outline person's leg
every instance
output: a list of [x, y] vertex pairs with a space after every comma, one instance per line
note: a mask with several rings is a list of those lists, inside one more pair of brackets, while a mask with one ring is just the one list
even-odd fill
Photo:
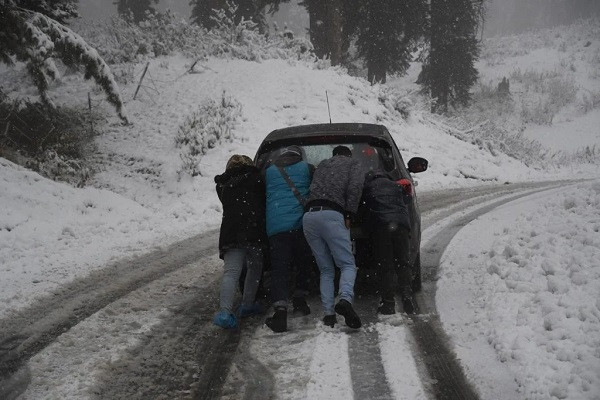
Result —
[[274, 311], [273, 316], [266, 319], [265, 323], [269, 328], [275, 332], [283, 332], [287, 331], [287, 312], [289, 275], [289, 271], [292, 255], [289, 233], [284, 232], [269, 237], [272, 272], [271, 288]]
[[295, 280], [295, 286], [293, 296], [296, 297], [304, 297], [309, 294], [311, 267], [313, 262], [311, 249], [308, 244], [302, 229], [293, 232], [293, 263], [296, 271]]
[[396, 276], [396, 266], [394, 254], [394, 243], [392, 237], [393, 233], [383, 231], [379, 231], [372, 234], [373, 253], [377, 263], [377, 273], [379, 280], [379, 290], [382, 301], [394, 302], [394, 296]]
[[320, 271], [320, 288], [323, 311], [325, 315], [335, 315], [334, 307], [335, 301], [334, 288], [335, 266], [326, 242], [322, 238], [320, 233], [323, 228], [322, 224], [323, 220], [321, 215], [324, 211], [318, 212], [309, 212], [304, 214], [303, 221], [303, 228], [306, 239], [310, 247]]
[[243, 296], [240, 311], [240, 316], [244, 317], [252, 315], [264, 313], [264, 309], [260, 304], [255, 302], [258, 288], [260, 282], [263, 265], [263, 251], [259, 248], [251, 246], [246, 248], [246, 259], [247, 273], [245, 278]]
[[234, 248], [226, 251], [224, 255], [224, 271], [220, 295], [220, 310], [230, 312], [228, 313], [233, 313], [233, 301], [235, 293], [237, 289], [237, 282], [243, 266], [245, 258], [245, 249]]
[[233, 328], [237, 327], [237, 319], [233, 312], [233, 300], [237, 286], [237, 282], [239, 278], [245, 258], [245, 250], [241, 249], [228, 249], [224, 255], [224, 273], [221, 286], [220, 299], [220, 309], [215, 315], [213, 319], [214, 324], [223, 328]]
[[352, 303], [354, 296], [354, 285], [356, 277], [356, 266], [354, 256], [351, 249], [350, 231], [345, 225], [344, 216], [339, 212], [327, 210], [321, 212], [322, 216], [322, 236], [330, 251], [336, 266], [340, 269], [339, 294], [339, 298]]
[[359, 328], [362, 324], [359, 317], [354, 310], [352, 305], [354, 297], [354, 285], [357, 273], [355, 261], [351, 248], [350, 230], [345, 225], [344, 217], [340, 212], [326, 210], [321, 212], [322, 216], [322, 227], [323, 237], [327, 244], [336, 265], [340, 268], [339, 295], [340, 301], [334, 306], [334, 311], [344, 317], [346, 325], [355, 329]]
[[271, 289], [273, 304], [275, 306], [287, 307], [287, 303], [289, 295], [289, 272], [292, 256], [291, 246], [289, 233], [285, 232], [271, 236], [269, 240], [272, 271], [271, 276]]
[[400, 293], [404, 312], [411, 314], [417, 312], [418, 308], [416, 301], [413, 294], [411, 285], [412, 279], [412, 275], [409, 262], [409, 234], [407, 230], [402, 229], [394, 233], [394, 243], [395, 265], [398, 276], [398, 280], [400, 288]]
[[404, 229], [401, 229], [395, 233], [393, 246], [394, 250], [394, 261], [398, 278], [398, 283], [400, 287], [410, 287], [412, 282], [412, 274], [410, 269], [409, 256], [409, 235], [408, 231]]

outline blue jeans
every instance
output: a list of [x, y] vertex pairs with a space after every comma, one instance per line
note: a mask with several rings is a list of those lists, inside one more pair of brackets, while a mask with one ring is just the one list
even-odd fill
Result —
[[335, 294], [334, 292], [335, 266], [341, 269], [339, 285], [339, 298], [352, 303], [354, 295], [354, 285], [356, 277], [356, 266], [354, 256], [351, 250], [350, 230], [345, 225], [344, 217], [340, 212], [331, 210], [305, 212], [303, 219], [303, 228], [306, 239], [311, 248], [320, 271], [320, 287], [322, 303], [325, 315], [334, 315]]
[[233, 313], [233, 302], [237, 287], [239, 278], [245, 264], [247, 268], [247, 273], [245, 279], [242, 300], [242, 305], [248, 306], [254, 303], [257, 290], [260, 282], [263, 265], [263, 254], [261, 249], [249, 246], [245, 248], [232, 248], [225, 251], [224, 258], [224, 273], [221, 287], [220, 300], [220, 310]]

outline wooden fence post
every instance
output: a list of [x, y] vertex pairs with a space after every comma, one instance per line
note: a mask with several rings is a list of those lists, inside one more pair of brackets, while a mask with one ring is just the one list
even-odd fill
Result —
[[149, 62], [148, 61], [144, 69], [144, 70], [137, 87], [134, 95], [133, 97], [134, 101], [140, 88], [145, 75], [147, 71], [149, 66]]

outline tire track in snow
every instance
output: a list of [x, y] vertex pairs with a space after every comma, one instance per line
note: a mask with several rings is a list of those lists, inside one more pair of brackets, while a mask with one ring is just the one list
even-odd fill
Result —
[[62, 334], [88, 317], [131, 292], [165, 275], [197, 260], [207, 257], [215, 252], [218, 231], [213, 230], [179, 242], [139, 257], [120, 261], [100, 270], [93, 272], [88, 276], [63, 286], [52, 294], [38, 300], [29, 307], [15, 312], [0, 321], [0, 398], [6, 398], [13, 393], [21, 391], [28, 381], [25, 374], [16, 374], [32, 357], [54, 341]]

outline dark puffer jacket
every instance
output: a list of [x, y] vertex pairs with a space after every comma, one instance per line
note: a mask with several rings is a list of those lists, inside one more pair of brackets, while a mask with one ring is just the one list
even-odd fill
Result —
[[362, 211], [364, 219], [364, 224], [367, 232], [371, 233], [384, 227], [393, 230], [397, 225], [410, 231], [410, 218], [407, 207], [404, 203], [402, 189], [400, 185], [393, 181], [389, 175], [382, 171], [371, 171], [365, 175], [362, 197]]
[[223, 174], [215, 176], [216, 190], [219, 198], [223, 205], [223, 213], [219, 241], [220, 258], [223, 258], [224, 251], [230, 248], [241, 247], [247, 245], [253, 245], [265, 248], [267, 243], [265, 228], [265, 183], [258, 168], [250, 165], [244, 165], [227, 169]]
[[359, 162], [352, 158], [341, 155], [337, 155], [322, 161], [316, 168], [310, 188], [310, 195], [307, 203], [307, 207], [314, 206], [329, 206], [339, 211], [344, 214], [356, 214], [360, 201], [363, 182], [364, 172]]

